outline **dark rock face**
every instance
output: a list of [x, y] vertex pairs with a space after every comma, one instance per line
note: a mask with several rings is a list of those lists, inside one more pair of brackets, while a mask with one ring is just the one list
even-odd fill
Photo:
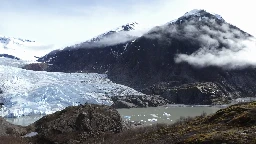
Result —
[[0, 94], [4, 93], [3, 92], [0, 87]]
[[116, 100], [112, 106], [112, 107], [117, 108], [132, 108], [136, 107], [136, 105], [132, 103], [127, 102], [123, 100]]
[[[209, 17], [209, 19], [213, 18], [217, 23], [213, 23], [210, 21], [199, 21], [197, 17], [190, 16], [190, 17], [179, 19], [183, 21], [154, 28], [146, 34], [134, 41], [129, 41], [125, 43], [118, 44], [111, 46], [89, 48], [85, 46], [77, 48], [53, 52], [38, 60], [51, 63], [52, 65], [46, 70], [50, 71], [71, 72], [87, 72], [106, 73], [112, 81], [129, 86], [140, 91], [145, 91], [151, 87], [160, 83], [164, 83], [168, 84], [168, 89], [161, 89], [163, 92], [146, 91], [148, 95], [168, 93], [170, 93], [169, 89], [178, 87], [186, 84], [211, 82], [217, 85], [220, 89], [224, 89], [223, 94], [225, 90], [231, 95], [233, 99], [241, 97], [254, 97], [256, 94], [256, 69], [251, 67], [240, 69], [224, 69], [220, 67], [214, 66], [200, 67], [202, 68], [195, 67], [185, 62], [177, 63], [175, 61], [177, 54], [185, 54], [190, 55], [197, 51], [204, 46], [198, 35], [203, 34], [210, 35], [211, 39], [217, 40], [219, 44], [216, 50], [220, 49], [223, 47], [229, 47], [219, 39], [217, 35], [210, 34], [201, 26], [206, 26], [212, 30], [222, 32], [221, 28], [224, 21], [217, 19], [212, 15], [203, 11], [201, 16]], [[185, 31], [187, 25], [192, 23], [198, 33], [194, 35]], [[230, 27], [242, 33], [246, 37], [250, 37], [250, 35], [232, 25], [225, 23]], [[211, 102], [204, 101], [199, 104], [207, 104]], [[175, 102], [185, 102], [182, 99]], [[191, 93], [189, 89], [185, 91]], [[196, 91], [193, 95], [196, 96]], [[218, 102], [214, 100], [213, 103]], [[225, 100], [222, 102], [229, 102]], [[168, 32], [169, 31], [176, 31], [174, 32]], [[181, 93], [181, 91], [176, 92]]]
[[111, 98], [114, 103], [112, 106], [112, 107], [117, 108], [126, 108], [143, 107], [153, 107], [160, 106], [164, 105], [168, 103], [166, 99], [163, 98], [158, 95], [141, 95], [135, 96], [137, 95], [134, 95], [130, 96], [117, 96], [111, 97]]
[[173, 87], [170, 89], [165, 90], [165, 92], [161, 95], [165, 98], [174, 103], [179, 104], [194, 104], [192, 105], [199, 104], [205, 105], [218, 104], [222, 104], [229, 103], [231, 99], [230, 94], [224, 90], [214, 83], [209, 83], [201, 83], [185, 84], [178, 87]]
[[50, 115], [48, 115], [35, 122], [35, 130], [39, 133], [39, 137], [40, 141], [44, 141], [54, 143], [54, 142], [61, 143], [66, 143], [74, 141], [81, 142], [85, 141], [90, 138], [94, 138], [96, 139], [106, 133], [117, 133], [122, 131], [122, 121], [120, 116], [118, 112], [114, 109], [108, 106], [94, 105], [84, 105], [82, 106], [72, 107], [68, 107], [63, 110]]
[[23, 67], [22, 68], [27, 70], [40, 71], [46, 71], [48, 66], [46, 63], [32, 63], [27, 65], [26, 65]]

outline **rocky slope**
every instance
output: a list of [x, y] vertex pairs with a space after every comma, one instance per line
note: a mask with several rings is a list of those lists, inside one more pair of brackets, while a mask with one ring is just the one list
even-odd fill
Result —
[[[183, 90], [184, 85], [188, 84], [196, 86], [198, 82], [204, 84], [211, 81], [214, 91], [210, 92], [206, 97], [212, 97], [216, 100], [198, 101], [189, 102], [189, 104], [206, 104], [227, 103], [232, 99], [245, 96], [254, 97], [256, 93], [256, 71], [253, 65], [249, 62], [235, 58], [244, 58], [236, 52], [248, 50], [245, 42], [251, 42], [251, 35], [228, 23], [218, 15], [214, 15], [202, 10], [196, 10], [186, 14], [178, 19], [165, 25], [154, 28], [142, 36], [132, 40], [113, 45], [103, 46], [89, 46], [84, 45], [75, 49], [68, 48], [61, 51], [54, 51], [38, 60], [50, 63], [47, 71], [76, 72], [89, 72], [106, 73], [111, 80], [134, 88], [138, 90], [143, 91], [152, 87], [166, 83], [165, 88], [161, 87], [162, 93], [147, 91], [147, 94], [154, 94], [158, 95], [167, 94], [172, 89], [181, 89], [176, 92], [188, 95], [195, 90]], [[173, 99], [171, 100], [175, 103], [186, 103], [189, 101]], [[201, 95], [197, 95], [202, 92], [195, 92], [194, 96], [205, 97]], [[213, 94], [214, 92], [219, 91], [218, 94]], [[234, 57], [229, 58], [230, 55]]]
[[213, 104], [215, 105], [219, 105], [232, 102], [231, 101], [231, 94], [221, 85], [211, 82], [203, 82], [199, 83], [194, 83], [184, 84], [179, 86], [175, 86], [171, 87], [168, 84], [170, 83], [162, 83], [158, 85], [155, 85], [143, 90], [144, 93], [151, 93], [160, 95], [169, 102], [182, 104], [193, 105], [193, 104], [200, 105], [209, 105]]
[[163, 98], [158, 95], [129, 95], [127, 96], [117, 96], [111, 97], [113, 103], [112, 107], [117, 108], [128, 108], [145, 107], [155, 107], [164, 105], [170, 102], [168, 100]]

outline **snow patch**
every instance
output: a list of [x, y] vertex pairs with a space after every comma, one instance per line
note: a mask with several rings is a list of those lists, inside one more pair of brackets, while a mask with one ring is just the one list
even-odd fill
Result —
[[183, 15], [184, 17], [188, 17], [192, 15], [196, 16], [200, 16], [200, 11], [203, 11], [199, 9], [195, 9], [193, 10], [192, 10], [188, 12]]
[[224, 22], [224, 20], [221, 15], [218, 14], [214, 14], [216, 18], [220, 19], [218, 20], [223, 20]]

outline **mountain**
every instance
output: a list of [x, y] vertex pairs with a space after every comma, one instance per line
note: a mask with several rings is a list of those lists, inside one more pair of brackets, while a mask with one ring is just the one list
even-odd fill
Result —
[[107, 74], [112, 81], [129, 86], [147, 94], [153, 94], [160, 95], [170, 101], [170, 103], [197, 104], [218, 104], [229, 103], [234, 99], [242, 97], [254, 97], [256, 93], [256, 72], [255, 67], [256, 63], [253, 54], [256, 48], [256, 41], [251, 35], [228, 23], [219, 15], [210, 13], [204, 10], [192, 10], [179, 18], [164, 25], [155, 27], [150, 30], [141, 36], [130, 40], [108, 45], [82, 45], [75, 48], [70, 48], [59, 51], [54, 51], [38, 60], [51, 64], [47, 71], [56, 72], [94, 72]]
[[0, 35], [0, 57], [6, 57], [14, 59], [18, 59], [30, 61], [35, 61], [40, 57], [50, 52], [52, 50], [49, 50], [50, 46], [43, 45], [34, 41], [28, 40], [27, 39], [15, 38], [3, 36]]

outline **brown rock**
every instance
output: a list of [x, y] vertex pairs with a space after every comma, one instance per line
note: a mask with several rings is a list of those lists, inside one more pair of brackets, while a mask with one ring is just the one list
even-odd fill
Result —
[[39, 120], [34, 124], [37, 132], [39, 133], [40, 140], [45, 141], [63, 143], [67, 143], [67, 141], [77, 141], [82, 142], [87, 140], [90, 138], [100, 138], [103, 134], [108, 133], [117, 133], [122, 131], [122, 121], [120, 116], [118, 112], [114, 109], [108, 106], [101, 105], [87, 104], [89, 105], [84, 105], [73, 107], [67, 107], [66, 109], [44, 117]]
[[25, 65], [23, 68], [23, 69], [37, 71], [46, 71], [48, 67], [49, 66], [45, 63], [30, 63], [32, 64]]

